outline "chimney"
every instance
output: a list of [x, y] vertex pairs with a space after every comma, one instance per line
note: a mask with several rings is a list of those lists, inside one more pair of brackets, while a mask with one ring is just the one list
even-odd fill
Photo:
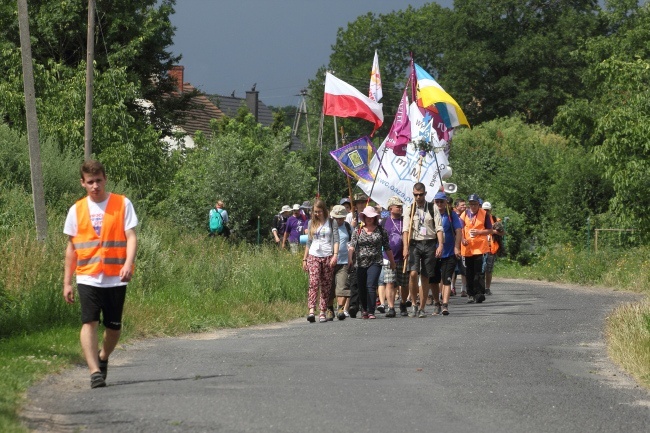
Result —
[[256, 86], [253, 86], [253, 89], [249, 91], [246, 91], [246, 103], [247, 107], [254, 117], [257, 122], [258, 120], [258, 96], [259, 92], [254, 90]]
[[175, 65], [168, 71], [168, 75], [172, 78], [172, 80], [176, 82], [176, 86], [179, 93], [183, 94], [184, 72], [184, 66], [179, 65]]

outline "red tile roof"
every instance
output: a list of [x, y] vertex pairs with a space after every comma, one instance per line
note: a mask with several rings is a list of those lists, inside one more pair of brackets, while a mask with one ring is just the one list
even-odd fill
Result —
[[[200, 94], [192, 98], [190, 103], [195, 107], [183, 113], [184, 117], [179, 125], [188, 135], [193, 136], [197, 131], [201, 131], [208, 136], [212, 136], [212, 131], [210, 127], [210, 120], [215, 119], [220, 120], [225, 114], [201, 92]], [[196, 90], [190, 83], [186, 82], [183, 85], [183, 92], [188, 93]]]

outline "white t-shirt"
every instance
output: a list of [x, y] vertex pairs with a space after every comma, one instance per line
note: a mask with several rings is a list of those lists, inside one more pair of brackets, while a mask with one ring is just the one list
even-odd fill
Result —
[[[309, 254], [318, 257], [327, 257], [333, 255], [332, 234], [330, 226], [330, 219], [328, 218], [322, 226], [315, 230], [309, 250]], [[335, 221], [332, 226], [336, 226]]]
[[[76, 275], [77, 284], [83, 284], [98, 287], [112, 287], [124, 285], [119, 276], [106, 276], [102, 273], [92, 275]], [[99, 236], [103, 222], [104, 213], [110, 196], [110, 193], [106, 200], [100, 203], [96, 203], [86, 196], [89, 209], [90, 218], [94, 229], [98, 236]], [[76, 236], [78, 233], [78, 228], [76, 208], [76, 202], [69, 210], [66, 219], [63, 232], [69, 236]], [[138, 220], [132, 204], [128, 198], [125, 198], [125, 206], [124, 229], [128, 230], [137, 226]]]

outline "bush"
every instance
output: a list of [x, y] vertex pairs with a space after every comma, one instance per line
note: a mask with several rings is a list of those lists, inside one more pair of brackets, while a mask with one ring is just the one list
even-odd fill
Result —
[[237, 238], [253, 242], [256, 238], [258, 217], [265, 237], [269, 233], [271, 220], [284, 204], [301, 202], [307, 198], [314, 182], [311, 171], [296, 153], [286, 153], [287, 140], [283, 137], [276, 137], [269, 128], [256, 124], [252, 115], [248, 115], [242, 123], [231, 119], [220, 133], [210, 140], [200, 139], [196, 148], [188, 152], [186, 161], [177, 173], [167, 198], [157, 210], [180, 226], [196, 230], [207, 230], [208, 212], [218, 200], [223, 200], [230, 217], [229, 226]]
[[512, 221], [510, 235], [513, 245], [507, 249], [511, 257], [526, 263], [534, 257], [536, 248], [567, 242], [578, 244], [585, 242], [585, 219], [608, 211], [608, 197], [612, 193], [611, 182], [603, 180], [601, 168], [585, 150], [572, 146], [569, 141], [543, 127], [526, 125], [521, 119], [513, 117], [486, 122], [470, 130], [462, 130], [455, 136], [449, 160], [454, 170], [453, 181], [458, 184], [461, 197], [475, 192], [492, 203], [494, 214], [501, 217], [510, 217]]

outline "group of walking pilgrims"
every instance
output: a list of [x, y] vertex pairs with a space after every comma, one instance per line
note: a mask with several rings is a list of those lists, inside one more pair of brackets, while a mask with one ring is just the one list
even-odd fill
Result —
[[370, 206], [366, 194], [355, 194], [353, 205], [348, 198], [344, 198], [330, 210], [324, 201], [319, 199], [290, 207], [286, 204], [273, 221], [272, 231], [277, 244], [284, 248], [287, 243], [293, 253], [299, 253], [301, 237], [306, 238], [302, 266], [309, 275], [307, 322], [315, 322], [318, 307], [318, 322], [324, 322], [351, 318], [375, 319], [378, 312], [389, 318], [401, 316], [427, 318], [426, 305], [432, 305], [432, 315], [449, 315], [449, 297], [457, 295], [456, 276], [461, 275], [461, 297], [466, 297], [468, 303], [482, 303], [491, 292], [490, 288], [495, 257], [500, 248], [504, 230], [501, 221], [492, 215], [491, 204], [475, 194], [455, 201], [443, 191], [436, 193], [433, 202], [426, 202], [426, 185], [417, 182], [413, 187], [413, 210], [397, 196], [389, 198], [386, 212], [379, 206]]

